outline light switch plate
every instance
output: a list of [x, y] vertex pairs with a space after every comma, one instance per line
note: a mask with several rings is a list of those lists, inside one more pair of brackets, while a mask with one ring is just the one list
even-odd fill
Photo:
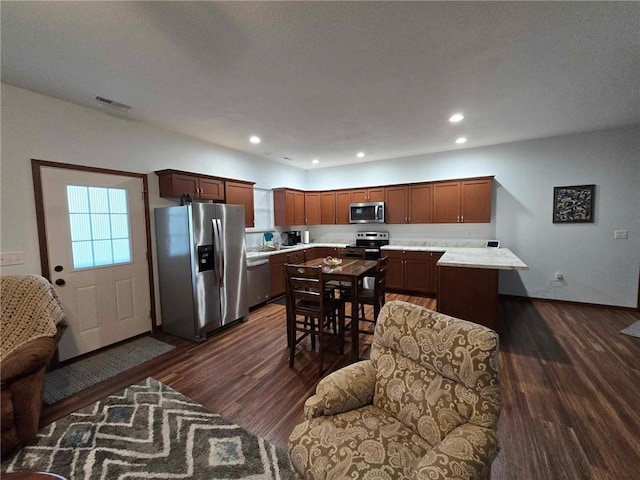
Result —
[[628, 237], [628, 230], [615, 230], [614, 233], [614, 238], [617, 239], [627, 239]]
[[0, 266], [4, 266], [17, 265], [24, 264], [24, 253], [21, 251], [15, 251], [13, 252], [5, 252], [0, 254]]

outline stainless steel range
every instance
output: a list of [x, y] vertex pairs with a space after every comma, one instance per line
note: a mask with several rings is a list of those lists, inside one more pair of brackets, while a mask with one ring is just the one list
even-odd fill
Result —
[[345, 254], [346, 257], [360, 257], [362, 254], [362, 250], [364, 250], [364, 254], [366, 259], [376, 260], [380, 258], [380, 248], [383, 246], [389, 245], [389, 232], [376, 232], [364, 231], [356, 233], [356, 244], [347, 246]]

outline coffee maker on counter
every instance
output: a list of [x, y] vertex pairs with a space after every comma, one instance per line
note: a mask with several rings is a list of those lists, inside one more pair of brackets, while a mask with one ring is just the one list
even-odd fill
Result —
[[301, 243], [301, 231], [284, 231], [281, 233], [282, 243], [283, 246], [292, 246]]

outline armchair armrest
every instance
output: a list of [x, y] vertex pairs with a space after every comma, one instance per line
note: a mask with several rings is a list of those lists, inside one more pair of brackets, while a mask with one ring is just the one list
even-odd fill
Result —
[[53, 338], [49, 337], [43, 337], [32, 340], [6, 357], [2, 362], [2, 367], [0, 372], [2, 385], [8, 384], [17, 379], [25, 377], [37, 371], [48, 363], [55, 351], [56, 344]]
[[365, 360], [347, 366], [329, 375], [321, 380], [316, 389], [316, 394], [308, 399], [304, 404], [305, 418], [310, 419], [321, 416], [332, 415], [351, 410], [370, 404], [373, 399], [376, 376], [376, 370], [371, 360]]
[[423, 457], [417, 464], [415, 469], [414, 480], [448, 480], [453, 479], [468, 480], [489, 478], [491, 465], [499, 450], [495, 431], [487, 428], [468, 423], [460, 426], [451, 431], [446, 437]]

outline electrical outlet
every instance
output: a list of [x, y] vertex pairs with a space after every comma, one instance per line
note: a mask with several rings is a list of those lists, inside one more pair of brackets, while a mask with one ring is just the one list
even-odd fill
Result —
[[628, 230], [615, 230], [614, 233], [614, 238], [617, 239], [627, 239], [628, 237]]
[[468, 237], [473, 238], [477, 238], [478, 236], [478, 230], [469, 230], [468, 233]]
[[16, 251], [14, 252], [6, 252], [0, 254], [0, 265], [3, 266], [17, 265], [24, 264], [24, 253], [21, 251]]

